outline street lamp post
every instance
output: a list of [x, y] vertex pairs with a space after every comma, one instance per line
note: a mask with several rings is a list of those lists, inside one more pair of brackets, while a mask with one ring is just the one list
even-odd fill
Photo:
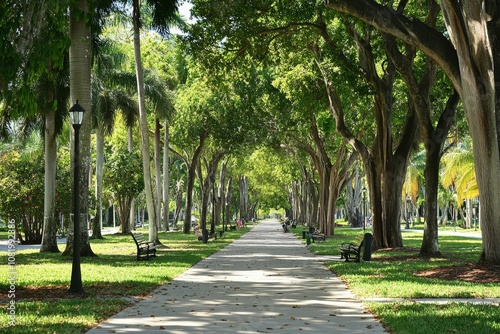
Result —
[[79, 105], [77, 99], [76, 103], [69, 110], [71, 122], [74, 129], [74, 176], [73, 199], [73, 219], [74, 223], [73, 234], [74, 234], [73, 241], [73, 256], [71, 282], [69, 292], [74, 293], [82, 293], [84, 292], [82, 284], [80, 264], [80, 243], [81, 239], [80, 232], [80, 215], [79, 176], [80, 172], [79, 151], [79, 131], [83, 120], [83, 116], [85, 111], [83, 107]]
[[365, 219], [366, 213], [366, 204], [365, 206], [366, 200], [366, 189], [364, 186], [362, 189], [363, 205], [362, 209], [363, 227], [363, 231], [365, 231], [366, 227], [366, 217]]

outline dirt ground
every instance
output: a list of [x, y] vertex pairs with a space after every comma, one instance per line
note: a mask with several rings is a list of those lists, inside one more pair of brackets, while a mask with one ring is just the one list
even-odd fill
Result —
[[[480, 283], [500, 283], [500, 265], [484, 265], [476, 263], [459, 263], [461, 264], [436, 268], [418, 272], [415, 273], [416, 276], [430, 278], [430, 279], [453, 280], [457, 280]], [[383, 258], [384, 262], [390, 259], [402, 261], [415, 261], [421, 259], [416, 254], [418, 254], [418, 249], [411, 249], [408, 247], [404, 247], [397, 250], [407, 251], [412, 254], [402, 256], [386, 257]], [[390, 251], [393, 249], [379, 250], [380, 251]]]
[[472, 264], [463, 264], [447, 267], [441, 267], [416, 273], [417, 276], [436, 279], [449, 280], [457, 280], [480, 283], [500, 283], [500, 266]]

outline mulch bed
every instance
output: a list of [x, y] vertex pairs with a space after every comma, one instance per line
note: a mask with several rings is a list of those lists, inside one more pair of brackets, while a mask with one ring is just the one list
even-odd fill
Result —
[[416, 276], [434, 279], [449, 280], [458, 280], [479, 283], [500, 283], [500, 265], [464, 264], [461, 265], [458, 265], [446, 267], [441, 267], [427, 270], [416, 273]]
[[[417, 276], [432, 279], [438, 279], [451, 281], [456, 280], [479, 283], [500, 283], [500, 265], [493, 265], [474, 263], [462, 263], [457, 265], [440, 267], [426, 270], [414, 273]], [[382, 249], [378, 250], [378, 252], [389, 252], [393, 251], [408, 252], [409, 254], [393, 256], [388, 257], [384, 256], [381, 260], [386, 261], [415, 261], [423, 259], [418, 256], [419, 248], [401, 247], [402, 248]]]

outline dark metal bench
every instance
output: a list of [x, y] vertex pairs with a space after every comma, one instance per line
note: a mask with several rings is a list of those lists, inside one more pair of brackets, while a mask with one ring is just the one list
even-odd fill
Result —
[[[217, 240], [217, 237], [218, 233], [221, 237], [222, 235], [222, 231], [211, 233], [207, 230], [206, 229], [207, 236], [207, 240], [212, 239]], [[199, 241], [203, 241], [203, 235], [201, 231], [199, 230], [195, 230], [194, 232], [196, 236]]]
[[146, 241], [144, 235], [141, 233], [134, 233], [132, 232], [131, 234], [137, 247], [137, 260], [149, 260], [149, 258], [157, 256], [156, 255], [156, 251], [157, 249], [162, 247], [162, 245], [158, 244], [153, 243], [155, 242]]
[[327, 240], [325, 238], [325, 234], [323, 233], [314, 233], [312, 234], [311, 235], [312, 239], [316, 241], [322, 240], [323, 241]]
[[354, 244], [350, 243], [342, 243], [340, 247], [341, 257], [341, 259], [345, 259], [346, 262], [349, 262], [349, 260], [353, 255], [355, 258], [355, 262], [360, 262], [361, 247], [362, 248], [364, 243], [364, 239], [358, 246]]

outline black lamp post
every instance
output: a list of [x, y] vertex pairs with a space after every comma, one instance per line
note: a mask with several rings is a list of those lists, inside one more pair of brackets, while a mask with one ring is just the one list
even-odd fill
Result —
[[362, 191], [363, 206], [362, 209], [362, 215], [363, 223], [362, 221], [363, 227], [363, 231], [365, 231], [366, 227], [366, 218], [365, 220], [366, 213], [366, 204], [365, 206], [366, 200], [366, 188], [364, 187], [363, 186]]
[[71, 122], [74, 129], [74, 176], [73, 199], [73, 219], [74, 223], [73, 254], [71, 281], [69, 292], [74, 293], [82, 293], [84, 292], [82, 284], [80, 264], [80, 243], [81, 239], [80, 232], [80, 209], [79, 186], [80, 163], [79, 160], [79, 131], [81, 127], [85, 110], [81, 105], [79, 105], [77, 99], [76, 103], [69, 110]]

